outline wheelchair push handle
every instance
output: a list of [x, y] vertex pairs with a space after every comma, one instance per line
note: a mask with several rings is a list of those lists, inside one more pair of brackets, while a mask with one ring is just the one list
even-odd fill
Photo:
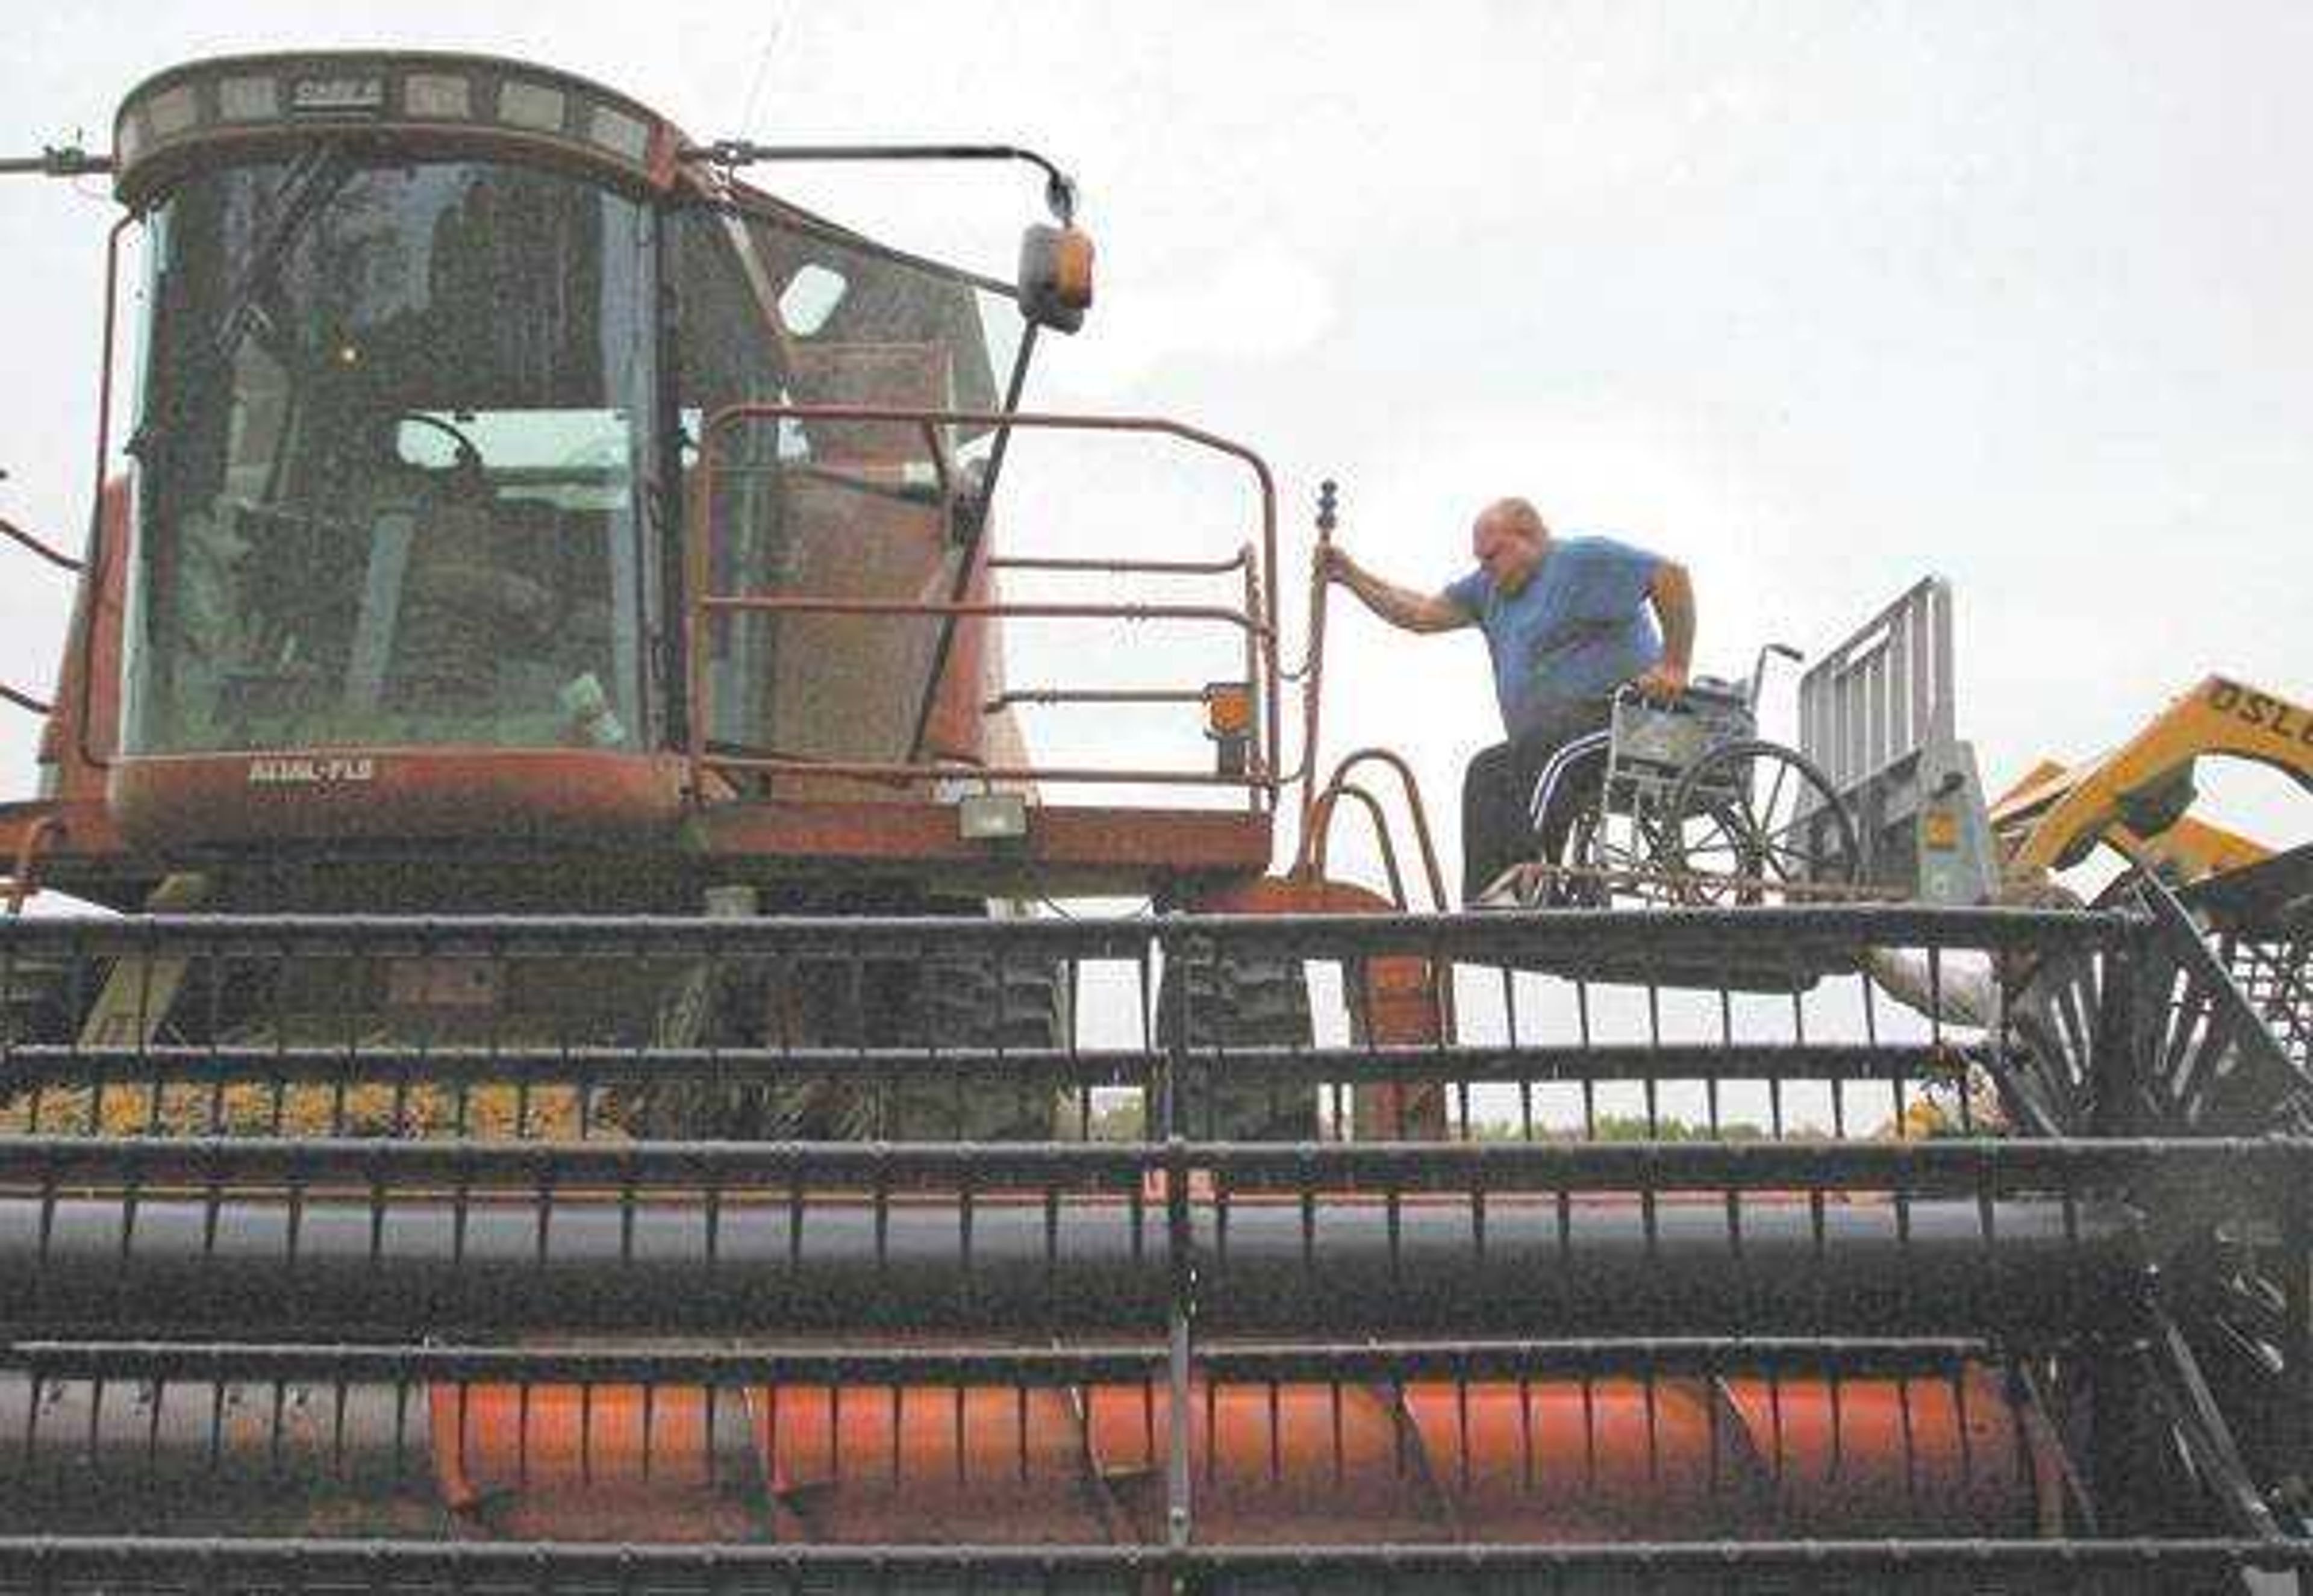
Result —
[[1794, 663], [1803, 662], [1806, 657], [1803, 651], [1784, 643], [1770, 643], [1761, 649], [1755, 660], [1748, 688], [1748, 702], [1755, 711], [1758, 705], [1765, 677], [1772, 659], [1780, 657]]
[[1685, 707], [1685, 692], [1658, 697], [1643, 692], [1635, 681], [1625, 681], [1615, 688], [1610, 700], [1610, 707], [1617, 715], [1625, 706], [1640, 706], [1667, 713], [1681, 713]]

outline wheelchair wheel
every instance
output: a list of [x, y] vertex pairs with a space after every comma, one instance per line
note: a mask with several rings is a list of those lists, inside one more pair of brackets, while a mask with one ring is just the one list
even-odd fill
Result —
[[1853, 886], [1860, 877], [1861, 852], [1853, 819], [1823, 773], [1795, 750], [1762, 740], [1737, 740], [1715, 747], [1688, 767], [1673, 793], [1660, 849], [1661, 862], [1678, 881], [1680, 900], [1699, 905], [1753, 905], [1781, 899], [1790, 888]]

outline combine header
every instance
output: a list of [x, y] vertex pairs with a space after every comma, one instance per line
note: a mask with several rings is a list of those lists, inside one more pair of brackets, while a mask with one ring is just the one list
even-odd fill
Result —
[[[1318, 767], [1319, 609], [1302, 670], [1282, 663], [1274, 494], [1255, 454], [1176, 423], [1042, 416], [1021, 408], [1029, 351], [1083, 319], [1091, 259], [1062, 177], [1010, 283], [900, 253], [738, 181], [743, 162], [1024, 154], [702, 145], [596, 84], [499, 59], [347, 54], [198, 63], [130, 94], [107, 167], [154, 270], [130, 469], [100, 488], [67, 657], [47, 709], [40, 796], [0, 810], [17, 898], [50, 887], [121, 912], [0, 917], [0, 1591], [48, 1592], [2285, 1592], [2313, 1569], [2313, 1103], [2301, 1043], [2305, 872], [2289, 855], [2174, 892], [2147, 872], [2092, 910], [1974, 907], [1998, 859], [1948, 715], [1948, 609], [1928, 589], [1817, 669], [1800, 750], [1755, 742], [1749, 693], [1613, 736], [1600, 810], [1568, 905], [1494, 915], [1413, 911], [1394, 852], [1385, 895], [1324, 878], [1326, 822], [1375, 767], [1399, 774], [1436, 883], [1412, 776], [1381, 750]], [[1256, 495], [1234, 549], [999, 554], [990, 529], [1006, 454], [1029, 430], [1150, 434], [1244, 468]], [[1194, 680], [1008, 686], [998, 623], [1075, 625], [1097, 642], [1128, 621], [1223, 639]], [[1022, 710], [1184, 718], [1198, 765], [1030, 760]], [[1037, 899], [1145, 897], [1148, 914], [1032, 913]], [[1270, 874], [1281, 795], [1299, 790], [1297, 862]], [[1104, 599], [1011, 599], [1005, 584], [1092, 579]], [[1305, 680], [1299, 751], [1284, 759], [1282, 682]]]

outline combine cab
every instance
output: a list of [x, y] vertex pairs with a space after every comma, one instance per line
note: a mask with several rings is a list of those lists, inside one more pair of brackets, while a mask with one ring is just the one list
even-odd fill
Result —
[[[111, 165], [156, 268], [130, 476], [104, 489], [47, 734], [44, 795], [0, 811], [15, 877], [135, 913], [0, 917], [0, 1589], [44, 1592], [2248, 1592], [2300, 1588], [2313, 1433], [2313, 1154], [2304, 1057], [2237, 951], [2303, 947], [2300, 882], [2052, 912], [1863, 900], [1435, 914], [1323, 877], [1324, 822], [1379, 751], [1315, 777], [1315, 680], [1296, 759], [1281, 759], [1275, 508], [1256, 456], [1177, 425], [1036, 416], [1020, 406], [1034, 329], [1081, 318], [1086, 246], [1069, 227], [1033, 231], [1017, 285], [901, 255], [736, 181], [752, 146], [693, 145], [648, 110], [579, 80], [501, 60], [351, 55], [203, 63], [131, 94]], [[1149, 432], [1247, 466], [1258, 495], [1241, 554], [1160, 559], [998, 554], [989, 533], [1008, 443], [1028, 428]], [[1004, 620], [1216, 628], [1236, 668], [1194, 684], [1014, 688], [998, 670]], [[1024, 703], [1193, 715], [1200, 764], [1036, 766], [1009, 723]], [[1893, 750], [1844, 767], [1818, 749], [1876, 850], [1950, 794]], [[999, 576], [1221, 585], [1223, 598], [1007, 601]], [[1966, 1025], [1898, 1009], [1864, 972], [1901, 955], [1935, 1015], [1947, 984], [1990, 984], [1997, 1010]], [[1289, 770], [1307, 779], [1297, 864], [1267, 874]], [[1021, 915], [1015, 899], [1145, 895], [1154, 914]]]
[[[0, 811], [0, 837], [41, 882], [117, 908], [138, 908], [170, 873], [206, 873], [208, 908], [700, 910], [711, 888], [747, 887], [779, 901], [960, 913], [1015, 891], [1184, 893], [1267, 867], [1277, 783], [1273, 538], [1267, 476], [1249, 452], [1170, 425], [1027, 416], [1019, 408], [1040, 329], [1082, 320], [1090, 244], [1072, 227], [1031, 227], [1017, 284], [918, 259], [793, 206], [740, 180], [738, 168], [794, 152], [696, 145], [655, 114], [596, 85], [510, 62], [351, 56], [205, 62], [143, 84], [121, 110], [111, 171], [149, 275], [137, 396], [104, 423], [127, 443], [128, 474], [104, 486], [43, 755], [44, 800]], [[1007, 573], [993, 531], [1006, 454], [1025, 429], [1125, 431], [1249, 465], [1255, 491], [1238, 542], [1208, 562], [1041, 560]], [[1105, 636], [1130, 610], [1156, 630], [1218, 639], [1233, 675], [1131, 701], [1174, 716], [1224, 699], [1239, 712], [1223, 750], [1186, 769], [1040, 771], [1027, 766], [994, 623], [1016, 616]], [[1228, 799], [1218, 806], [1099, 803], [1101, 794], [1153, 783]], [[1007, 604], [1002, 583], [1074, 573], [1075, 599]], [[1112, 567], [1136, 605], [1083, 601], [1082, 574]], [[1202, 579], [1163, 603], [1147, 590]]]

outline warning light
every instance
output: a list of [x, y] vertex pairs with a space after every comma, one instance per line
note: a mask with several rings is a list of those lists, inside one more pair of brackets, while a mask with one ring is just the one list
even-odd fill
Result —
[[1242, 777], [1250, 767], [1253, 736], [1253, 706], [1251, 685], [1244, 682], [1209, 683], [1204, 690], [1208, 737], [1215, 745], [1217, 774], [1228, 777]]
[[1252, 696], [1249, 685], [1238, 681], [1209, 684], [1204, 692], [1209, 733], [1215, 738], [1241, 738], [1249, 734], [1252, 723]]

